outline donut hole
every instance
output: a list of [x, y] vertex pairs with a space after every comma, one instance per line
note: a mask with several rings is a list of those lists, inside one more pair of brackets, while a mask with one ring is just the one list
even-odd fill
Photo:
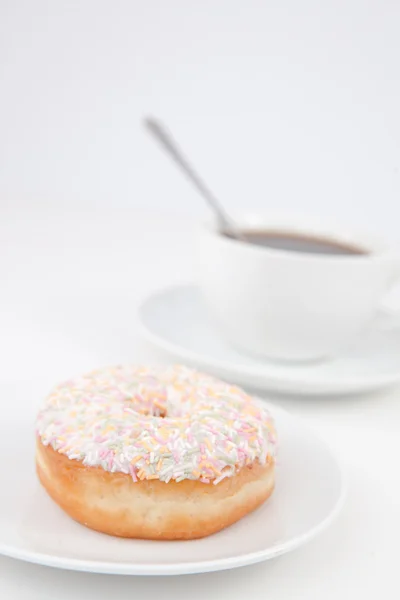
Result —
[[156, 417], [161, 418], [163, 419], [167, 417], [167, 412], [166, 408], [161, 409], [156, 407], [154, 407], [153, 411], [151, 414]]
[[164, 390], [154, 389], [146, 385], [142, 384], [136, 392], [132, 395], [128, 395], [125, 399], [127, 410], [136, 412], [143, 416], [162, 418], [167, 418], [167, 396]]
[[128, 412], [135, 413], [139, 416], [150, 417], [154, 417], [163, 419], [167, 417], [167, 409], [155, 405], [149, 406], [138, 406], [137, 401], [136, 404], [133, 408], [128, 402], [125, 409]]

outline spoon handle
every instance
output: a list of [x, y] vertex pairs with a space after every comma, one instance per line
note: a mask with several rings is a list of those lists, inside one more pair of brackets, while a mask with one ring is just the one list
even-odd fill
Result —
[[176, 143], [160, 122], [152, 118], [145, 118], [145, 124], [148, 129], [190, 180], [217, 215], [220, 229], [225, 233], [236, 238], [241, 238], [242, 236], [237, 227], [227, 215], [218, 201], [199, 176], [179, 149]]

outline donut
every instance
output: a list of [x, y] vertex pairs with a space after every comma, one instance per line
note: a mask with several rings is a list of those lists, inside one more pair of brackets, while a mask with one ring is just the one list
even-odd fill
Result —
[[272, 417], [263, 403], [251, 397], [239, 388], [183, 366], [156, 368], [127, 365], [100, 369], [56, 386], [46, 399], [38, 414], [36, 426], [36, 467], [40, 481], [52, 499], [74, 520], [96, 531], [119, 537], [165, 540], [200, 538], [217, 532], [239, 520], [262, 504], [273, 493], [275, 476], [276, 434]]

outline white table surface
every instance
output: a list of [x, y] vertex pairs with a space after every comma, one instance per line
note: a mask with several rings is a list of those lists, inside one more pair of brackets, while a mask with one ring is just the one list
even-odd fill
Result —
[[[0, 270], [2, 285], [0, 300], [0, 340], [1, 380], [9, 385], [20, 379], [48, 381], [49, 385], [63, 377], [103, 364], [125, 361], [165, 361], [166, 357], [150, 348], [138, 338], [135, 310], [140, 298], [163, 284], [194, 280], [192, 244], [194, 228], [191, 220], [161, 218], [135, 212], [128, 217], [28, 218], [23, 215], [0, 222]], [[279, 559], [232, 571], [192, 576], [164, 578], [144, 578], [97, 575], [55, 570], [0, 557], [0, 593], [7, 599], [96, 600], [112, 597], [123, 599], [154, 597], [158, 594], [163, 598], [271, 598], [275, 600], [330, 599], [358, 597], [369, 599], [379, 597], [398, 598], [400, 593], [398, 570], [398, 541], [400, 534], [400, 480], [398, 463], [400, 454], [400, 403], [398, 389], [378, 394], [359, 397], [325, 398], [270, 398], [289, 410], [306, 417], [338, 453], [348, 477], [348, 497], [342, 512], [329, 530], [303, 548]], [[39, 403], [40, 398], [21, 398], [21, 402]], [[2, 410], [7, 411], [7, 398], [2, 398]]]

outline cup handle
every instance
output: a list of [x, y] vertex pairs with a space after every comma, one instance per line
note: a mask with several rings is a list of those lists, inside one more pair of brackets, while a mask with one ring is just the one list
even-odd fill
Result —
[[375, 323], [381, 330], [400, 330], [400, 307], [398, 311], [392, 310], [388, 310], [384, 308], [380, 308], [377, 313]]
[[386, 330], [395, 330], [400, 329], [400, 272], [394, 278], [384, 299], [381, 306], [378, 309], [376, 317], [376, 321], [379, 327]]

